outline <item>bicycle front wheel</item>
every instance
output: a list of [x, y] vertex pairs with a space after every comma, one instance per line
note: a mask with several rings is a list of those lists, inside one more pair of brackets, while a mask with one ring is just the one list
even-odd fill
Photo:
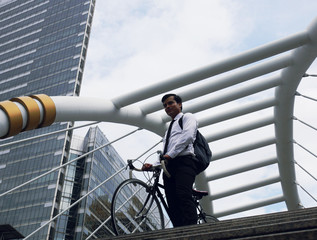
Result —
[[114, 232], [118, 235], [128, 234], [136, 232], [142, 232], [155, 230], [164, 228], [164, 219], [162, 209], [160, 204], [156, 196], [150, 190], [149, 186], [143, 182], [137, 179], [128, 179], [121, 183], [116, 190], [114, 194], [112, 199], [111, 212], [112, 221]]
[[205, 214], [204, 216], [199, 216], [198, 220], [198, 224], [208, 223], [212, 223], [219, 222], [219, 220], [215, 217], [214, 216]]

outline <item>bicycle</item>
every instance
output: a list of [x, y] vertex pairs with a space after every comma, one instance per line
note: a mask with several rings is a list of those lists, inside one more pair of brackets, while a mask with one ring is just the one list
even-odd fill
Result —
[[[165, 222], [168, 220], [169, 212], [168, 206], [160, 189], [164, 189], [163, 185], [159, 183], [159, 179], [162, 169], [168, 176], [168, 173], [165, 167], [165, 162], [160, 151], [156, 152], [160, 155], [160, 164], [153, 166], [146, 170], [146, 171], [154, 173], [148, 184], [136, 178], [131, 178], [124, 181], [118, 186], [113, 195], [111, 206], [111, 216], [114, 232], [119, 235], [156, 230], [165, 228]], [[193, 188], [193, 200], [196, 206], [198, 215], [198, 224], [219, 221], [216, 217], [206, 214], [199, 202], [199, 200], [208, 195], [208, 192], [195, 190]], [[128, 166], [130, 170], [145, 171], [135, 167], [132, 160], [128, 160]]]

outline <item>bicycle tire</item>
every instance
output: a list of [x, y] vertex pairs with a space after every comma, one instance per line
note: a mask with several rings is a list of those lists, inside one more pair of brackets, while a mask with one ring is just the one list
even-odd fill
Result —
[[[115, 191], [112, 199], [111, 208], [111, 216], [113, 228], [114, 232], [118, 235], [131, 234], [129, 233], [150, 231], [164, 228], [164, 218], [161, 205], [157, 197], [153, 194], [149, 193], [149, 186], [142, 181], [137, 179], [129, 179], [124, 181], [119, 185]], [[142, 209], [142, 214], [140, 215], [139, 213]]]
[[198, 224], [208, 223], [212, 223], [219, 222], [219, 220], [215, 217], [211, 215], [207, 215], [207, 214], [204, 216], [199, 216], [198, 219]]

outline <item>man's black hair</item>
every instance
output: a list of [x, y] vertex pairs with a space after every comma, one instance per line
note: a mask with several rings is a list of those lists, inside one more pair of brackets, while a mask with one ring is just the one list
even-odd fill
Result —
[[175, 94], [171, 93], [164, 95], [162, 98], [161, 102], [164, 103], [165, 100], [170, 97], [173, 96], [175, 101], [178, 103], [182, 103], [182, 101], [181, 97]]
[[[173, 96], [175, 101], [178, 103], [181, 103], [182, 104], [182, 100], [181, 97], [175, 94], [171, 93], [164, 95], [162, 98], [161, 102], [164, 103], [165, 100], [170, 97]], [[183, 108], [181, 104], [181, 110], [183, 110]]]

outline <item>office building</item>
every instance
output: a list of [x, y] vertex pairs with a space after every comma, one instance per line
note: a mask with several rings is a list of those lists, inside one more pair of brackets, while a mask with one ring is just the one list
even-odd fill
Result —
[[[95, 0], [1, 0], [0, 5], [0, 102], [15, 97], [37, 94], [46, 94], [50, 96], [62, 95], [79, 96], [91, 27], [95, 4]], [[4, 147], [0, 147], [0, 193], [5, 192], [59, 165], [68, 161], [70, 144], [72, 136], [72, 132], [64, 132], [59, 134], [50, 136]], [[23, 235], [27, 236], [57, 214], [59, 209], [64, 181], [64, 170], [59, 170], [0, 198], [0, 224], [10, 224]], [[72, 123], [56, 123], [49, 127], [22, 133], [16, 136], [1, 140], [0, 145], [6, 143], [67, 128]], [[56, 228], [56, 222], [52, 222], [33, 235], [30, 239], [54, 239]]]
[[[94, 237], [101, 238], [113, 235], [110, 214], [111, 200], [116, 187], [124, 180], [128, 178], [128, 171], [123, 171], [111, 178], [118, 170], [125, 167], [125, 163], [116, 151], [111, 145], [107, 145], [99, 150], [94, 152], [83, 158], [76, 161], [68, 166], [66, 170], [64, 187], [62, 192], [61, 209], [66, 209], [78, 199], [86, 194], [101, 183], [107, 180], [104, 184], [91, 194], [60, 217], [57, 223], [56, 234], [58, 240], [65, 236], [63, 239], [75, 239], [77, 240], [84, 239], [97, 229], [100, 225], [104, 224], [94, 235]], [[70, 153], [70, 159], [75, 159], [92, 150], [109, 143], [108, 140], [98, 127], [91, 127], [83, 140], [80, 137], [74, 136], [71, 144]]]

